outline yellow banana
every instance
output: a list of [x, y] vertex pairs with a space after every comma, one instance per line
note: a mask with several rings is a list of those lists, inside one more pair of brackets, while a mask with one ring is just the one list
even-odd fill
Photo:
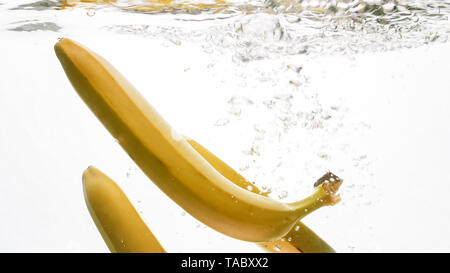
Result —
[[[90, 213], [95, 223], [110, 251], [122, 253], [127, 252], [145, 252], [160, 253], [165, 251], [140, 217], [129, 200], [116, 183], [103, 173], [91, 165], [83, 174], [83, 185], [86, 203]], [[299, 221], [295, 227], [286, 235], [284, 239], [271, 242], [261, 243], [259, 245], [266, 250], [272, 252], [288, 253], [311, 252], [334, 252], [331, 247], [313, 232]], [[200, 153], [214, 167], [232, 182], [241, 187], [250, 190], [255, 189], [254, 192], [261, 193], [254, 185], [250, 188], [252, 184], [226, 164], [205, 148], [195, 141], [191, 139], [187, 139], [190, 145]]]
[[[110, 251], [114, 253], [166, 253], [164, 249], [136, 211], [132, 204], [117, 184], [97, 168], [90, 166], [83, 174], [82, 180], [86, 204], [93, 220]], [[322, 241], [314, 233], [305, 235], [304, 231], [305, 225], [302, 230], [295, 231], [291, 238], [295, 236], [301, 238], [302, 242], [300, 247], [294, 243], [291, 243], [292, 239], [261, 243], [259, 245], [270, 252], [291, 253], [308, 252], [328, 252], [327, 249], [312, 249], [307, 241], [313, 242]], [[213, 156], [213, 153], [206, 156]], [[194, 140], [189, 140], [190, 144]]]
[[122, 253], [127, 252], [162, 253], [166, 252], [141, 218], [129, 200], [116, 183], [96, 168], [91, 166], [82, 175], [85, 200], [89, 211], [95, 223], [110, 251]]
[[314, 193], [301, 201], [286, 204], [246, 190], [232, 183], [207, 162], [185, 139], [176, 132], [115, 68], [100, 56], [69, 39], [61, 39], [55, 46], [55, 51], [69, 79], [77, 92], [98, 118], [141, 169], [158, 187], [180, 206], [201, 222], [226, 235], [246, 241], [261, 242], [273, 241], [287, 234], [299, 219], [325, 205], [333, 205], [340, 200], [336, 193], [342, 182], [338, 177], [316, 184]]
[[[260, 246], [265, 249], [272, 252], [298, 252], [300, 251], [306, 253], [335, 253], [334, 249], [330, 246], [309, 228], [301, 222], [299, 220], [297, 223], [284, 238], [276, 241], [260, 243]], [[229, 180], [242, 188], [246, 189], [255, 193], [267, 196], [267, 193], [260, 190], [252, 183], [248, 181], [236, 171], [207, 149], [194, 140], [187, 137], [185, 137], [189, 144], [218, 171]]]

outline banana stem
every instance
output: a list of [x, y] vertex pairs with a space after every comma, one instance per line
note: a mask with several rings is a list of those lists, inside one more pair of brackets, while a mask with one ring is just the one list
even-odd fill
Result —
[[330, 172], [328, 172], [323, 176], [314, 184], [316, 191], [311, 195], [302, 200], [288, 204], [298, 213], [297, 215], [300, 219], [304, 217], [310, 213], [324, 206], [329, 206], [334, 205], [340, 201], [340, 197], [337, 193], [339, 188], [342, 183], [341, 179]]

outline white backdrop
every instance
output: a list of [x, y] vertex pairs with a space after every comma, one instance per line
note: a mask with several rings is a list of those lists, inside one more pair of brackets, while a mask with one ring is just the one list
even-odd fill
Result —
[[[178, 131], [196, 139], [236, 168], [248, 158], [241, 152], [251, 141], [245, 133], [254, 129], [245, 122], [231, 122], [226, 127], [214, 126], [227, 110], [229, 97], [244, 92], [257, 102], [259, 94], [271, 93], [272, 86], [261, 81], [253, 85], [241, 86], [236, 71], [254, 71], [275, 69], [287, 60], [263, 60], [237, 65], [229, 52], [205, 53], [204, 48], [193, 42], [173, 43], [162, 37], [158, 39], [129, 34], [118, 34], [100, 27], [113, 23], [182, 24], [165, 18], [134, 14], [117, 16], [113, 13], [98, 13], [92, 17], [79, 10], [36, 12], [8, 10], [9, 5], [2, 5], [0, 12], [0, 252], [31, 252], [66, 251], [102, 252], [107, 250], [86, 208], [82, 194], [81, 173], [90, 165], [94, 165], [116, 180], [123, 188], [145, 220], [169, 252], [253, 252], [262, 250], [252, 244], [228, 238], [213, 231], [186, 214], [163, 194], [145, 177], [84, 104], [71, 87], [53, 51], [53, 46], [58, 37], [66, 36], [83, 43], [106, 58], [125, 75]], [[337, 101], [344, 112], [337, 122], [347, 128], [329, 143], [344, 146], [328, 151], [333, 160], [323, 162], [321, 168], [340, 166], [336, 173], [344, 179], [343, 202], [334, 207], [325, 208], [305, 218], [305, 222], [340, 252], [388, 252], [450, 251], [450, 207], [447, 200], [450, 189], [450, 175], [447, 158], [450, 153], [450, 82], [448, 78], [450, 43], [437, 43], [412, 49], [347, 56], [327, 56], [308, 58], [293, 56], [287, 62], [303, 65], [302, 75], [308, 79], [308, 90], [316, 90], [322, 104], [329, 105]], [[30, 32], [8, 30], [24, 19], [55, 22], [62, 28], [58, 32], [41, 30]], [[292, 153], [282, 159], [285, 164], [308, 161], [304, 154]], [[274, 189], [289, 191], [289, 197], [295, 199], [300, 197], [281, 184]], [[262, 155], [258, 164], [263, 165], [274, 158]], [[287, 168], [285, 176], [296, 176], [296, 168]], [[257, 111], [241, 120], [258, 118]], [[312, 134], [300, 138], [327, 137]], [[338, 159], [343, 154], [358, 157]], [[319, 167], [311, 173], [323, 171]]]

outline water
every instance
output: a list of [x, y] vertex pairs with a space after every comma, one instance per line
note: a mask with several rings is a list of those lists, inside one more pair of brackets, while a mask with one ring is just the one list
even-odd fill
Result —
[[[206, 33], [204, 29], [195, 32], [188, 28], [171, 29], [173, 36], [189, 41], [193, 37], [201, 41], [210, 40], [214, 47], [229, 48], [236, 51], [236, 58], [245, 61], [279, 56], [303, 54], [348, 54], [372, 51], [381, 51], [415, 47], [435, 41], [444, 42], [448, 40], [449, 28], [448, 14], [449, 3], [445, 1], [322, 1], [315, 0], [305, 1], [270, 1], [243, 1], [233, 2], [217, 1], [213, 4], [203, 4], [176, 4], [177, 1], [165, 1], [161, 4], [155, 4], [144, 1], [119, 1], [100, 8], [114, 7], [126, 11], [154, 14], [169, 13], [179, 15], [172, 18], [176, 20], [203, 21], [217, 19], [238, 18], [231, 23], [208, 28]], [[113, 29], [150, 35], [159, 35], [156, 30], [140, 28], [148, 26], [122, 26]]]
[[[448, 12], [450, 5], [447, 1], [434, 0], [430, 1], [407, 1], [386, 0], [380, 1], [338, 0], [304, 0], [231, 1], [217, 0], [184, 2], [186, 1], [96, 1], [102, 4], [89, 3], [95, 1], [79, 1], [75, 0], [59, 1], [42, 0], [44, 1], [26, 1], [22, 4], [4, 3], [10, 11], [38, 11], [42, 14], [51, 10], [60, 10], [85, 9], [86, 15], [90, 17], [95, 16], [96, 12], [114, 12], [120, 19], [121, 12], [155, 15], [170, 14], [172, 20], [197, 21], [225, 20], [223, 24], [208, 27], [208, 31], [203, 30], [195, 31], [189, 26], [170, 29], [171, 35], [182, 40], [196, 39], [200, 41], [213, 40], [215, 47], [231, 47], [235, 50], [242, 51], [237, 58], [248, 60], [264, 58], [273, 55], [320, 54], [330, 54], [334, 53], [345, 54], [372, 51], [391, 50], [414, 47], [433, 42], [447, 42], [449, 31]], [[32, 19], [8, 23], [20, 24], [10, 30], [21, 31], [30, 31], [39, 30], [60, 31], [57, 22], [39, 22], [31, 23]], [[159, 35], [157, 26], [154, 30], [147, 25], [135, 25], [119, 24], [111, 26], [111, 30], [133, 32], [138, 35]], [[234, 18], [231, 24], [227, 22], [229, 18]]]
[[[380, 126], [364, 109], [371, 109], [369, 105], [361, 106], [339, 90], [361, 85], [364, 89], [350, 93], [357, 97], [375, 84], [391, 88], [382, 95], [402, 96], [401, 89], [395, 83], [415, 67], [406, 67], [404, 71], [393, 71], [383, 78], [383, 71], [403, 53], [429, 46], [447, 44], [450, 31], [450, 1], [357, 1], [282, 0], [278, 1], [225, 1], [221, 0], [199, 1], [98, 1], [94, 3], [74, 1], [0, 1], [1, 34], [10, 37], [33, 37], [35, 44], [42, 40], [56, 41], [58, 37], [81, 37], [99, 49], [101, 43], [96, 36], [117, 39], [121, 46], [107, 45], [110, 56], [119, 55], [115, 60], [130, 75], [140, 75], [132, 78], [137, 85], [146, 87], [163, 86], [175, 93], [158, 96], [144, 90], [144, 95], [152, 96], [152, 102], [180, 133], [188, 135], [208, 147], [261, 189], [270, 193], [270, 197], [286, 202], [293, 201], [310, 194], [314, 181], [330, 170], [343, 179], [343, 202], [333, 216], [331, 208], [322, 214], [320, 219], [312, 222], [340, 251], [357, 251], [371, 249], [384, 249], [377, 240], [368, 238], [382, 232], [366, 216], [368, 210], [382, 204], [385, 196], [390, 196], [379, 182], [378, 154], [366, 142]], [[346, 232], [338, 232], [326, 227], [331, 222], [338, 222], [356, 221]], [[149, 45], [152, 50], [160, 50], [163, 58], [155, 64], [144, 49]], [[378, 56], [384, 60], [383, 67], [370, 67], [364, 70], [363, 59], [369, 63]], [[123, 170], [129, 180], [134, 179], [136, 167], [127, 165]], [[141, 52], [143, 60], [126, 58], [135, 50]], [[125, 66], [131, 60], [136, 67], [133, 71]], [[147, 75], [163, 79], [146, 80]], [[358, 85], [360, 79], [364, 79], [368, 83]], [[141, 70], [149, 70], [148, 75]]]

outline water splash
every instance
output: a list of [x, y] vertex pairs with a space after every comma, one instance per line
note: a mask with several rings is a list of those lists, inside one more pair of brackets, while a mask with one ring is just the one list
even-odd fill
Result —
[[[154, 37], [165, 35], [170, 41], [173, 36], [179, 41], [200, 42], [205, 49], [210, 53], [217, 51], [229, 50], [233, 51], [233, 59], [237, 62], [246, 62], [282, 56], [338, 54], [349, 54], [395, 50], [405, 48], [412, 48], [435, 42], [447, 42], [450, 31], [450, 24], [448, 17], [450, 10], [450, 4], [443, 1], [436, 0], [428, 1], [426, 5], [418, 1], [375, 1], [295, 1], [285, 6], [285, 0], [262, 3], [256, 10], [245, 5], [240, 8], [231, 8], [234, 4], [230, 6], [226, 13], [235, 15], [229, 18], [222, 18], [223, 24], [215, 24], [199, 30], [193, 30], [180, 27], [158, 27], [147, 25], [118, 25], [109, 27], [114, 31]], [[213, 11], [209, 16], [178, 17], [177, 20], [207, 20], [225, 12], [223, 11]], [[320, 9], [312, 7], [323, 2], [327, 3], [326, 7]], [[301, 82], [291, 80], [291, 85], [300, 86]]]

